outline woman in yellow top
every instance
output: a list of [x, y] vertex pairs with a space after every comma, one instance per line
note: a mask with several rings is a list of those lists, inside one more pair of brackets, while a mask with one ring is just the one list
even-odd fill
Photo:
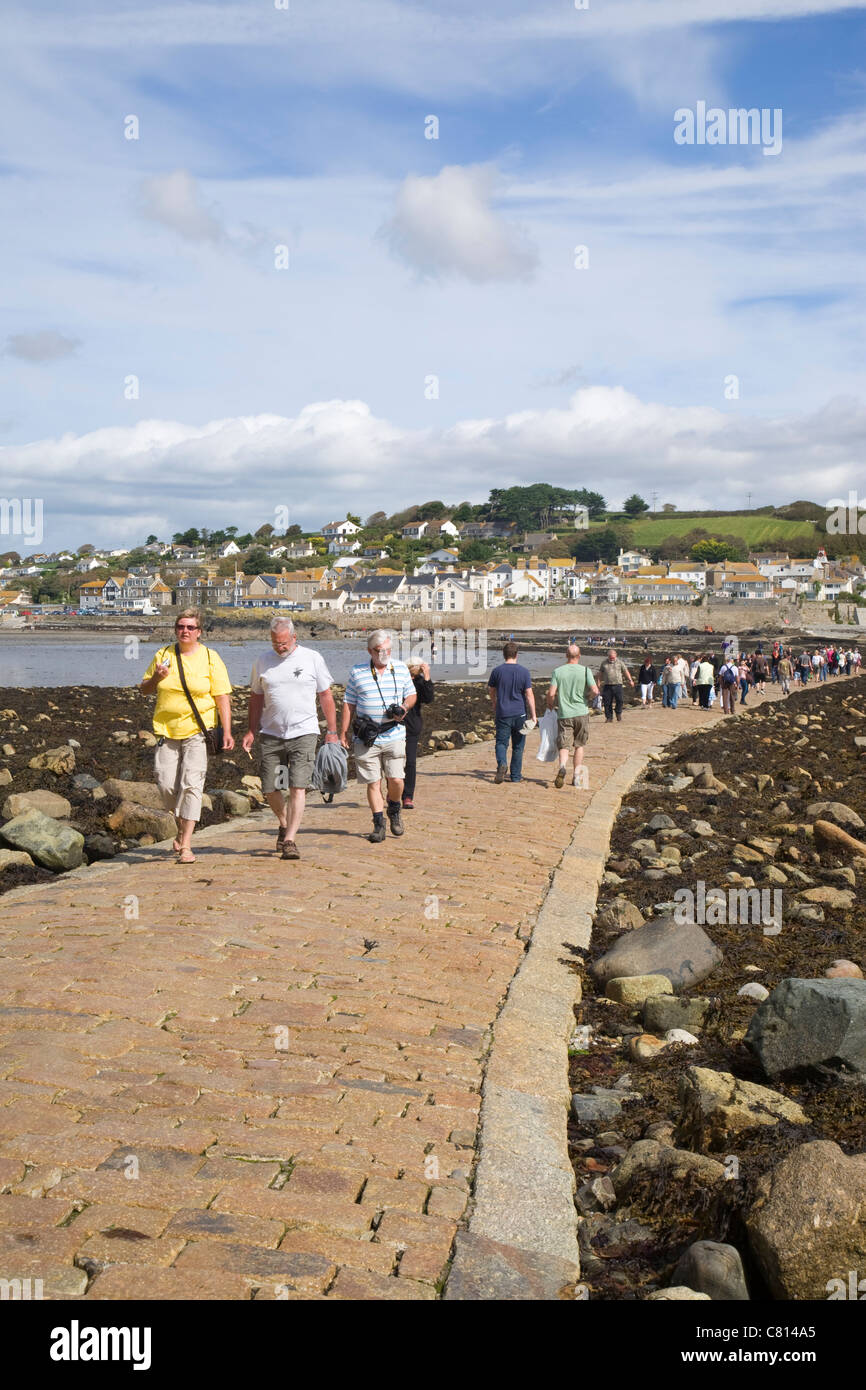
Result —
[[[155, 759], [156, 778], [165, 806], [177, 817], [179, 832], [173, 846], [179, 864], [196, 862], [190, 843], [194, 827], [200, 818], [207, 763], [206, 743], [181, 683], [174, 647], [168, 646], [155, 655], [147, 669], [140, 687], [144, 694], [158, 693], [152, 728], [158, 737]], [[218, 713], [223, 732], [223, 747], [230, 751], [235, 746], [231, 731], [230, 681], [222, 658], [199, 642], [202, 618], [198, 609], [186, 609], [176, 618], [175, 631], [187, 686], [206, 728], [216, 727]]]

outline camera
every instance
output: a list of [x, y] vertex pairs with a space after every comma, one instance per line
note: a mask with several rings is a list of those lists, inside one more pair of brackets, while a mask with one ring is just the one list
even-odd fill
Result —
[[397, 720], [401, 720], [404, 716], [406, 712], [404, 706], [397, 704], [391, 704], [385, 709], [385, 714], [388, 719]]

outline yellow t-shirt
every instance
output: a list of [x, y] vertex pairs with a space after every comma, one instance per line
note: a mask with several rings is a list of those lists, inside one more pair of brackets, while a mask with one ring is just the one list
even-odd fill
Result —
[[[174, 648], [172, 644], [162, 648], [154, 655], [143, 679], [151, 678], [159, 661], [167, 660], [171, 666], [169, 672], [157, 688], [157, 700], [153, 720], [153, 728], [156, 735], [176, 739], [186, 739], [200, 731], [180, 681]], [[224, 662], [217, 653], [200, 644], [195, 653], [181, 657], [187, 685], [206, 728], [214, 727], [217, 722], [215, 696], [231, 694], [232, 688]]]

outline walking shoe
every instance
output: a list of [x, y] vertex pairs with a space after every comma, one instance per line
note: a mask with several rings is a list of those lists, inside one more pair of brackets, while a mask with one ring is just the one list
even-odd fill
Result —
[[294, 841], [287, 839], [283, 840], [281, 858], [284, 860], [296, 860], [300, 858], [300, 853]]
[[398, 806], [396, 810], [388, 812], [388, 818], [392, 834], [396, 836], [402, 835], [404, 831], [401, 814], [401, 810]]
[[557, 789], [561, 789], [563, 787], [565, 780], [565, 768], [561, 766], [558, 771], [554, 780], [554, 785]]
[[414, 802], [412, 798], [404, 797], [402, 800], [403, 809], [414, 809]]
[[281, 851], [284, 845], [287, 831], [287, 826], [279, 826], [276, 844], [276, 851]]
[[386, 837], [386, 832], [384, 822], [379, 825], [374, 825], [373, 830], [367, 837], [371, 843], [378, 843], [384, 841]]
[[505, 779], [507, 770], [505, 765], [499, 765], [497, 768], [494, 780], [495, 784], [501, 784]]

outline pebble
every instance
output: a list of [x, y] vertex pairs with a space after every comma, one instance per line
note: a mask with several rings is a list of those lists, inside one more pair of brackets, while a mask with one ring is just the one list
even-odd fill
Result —
[[696, 1036], [684, 1029], [678, 1028], [672, 1028], [667, 1030], [664, 1036], [664, 1042], [668, 1044], [698, 1045], [699, 1040]]
[[852, 978], [863, 979], [863, 973], [861, 969], [856, 963], [846, 959], [834, 960], [824, 973], [826, 978]]
[[769, 990], [758, 982], [751, 982], [744, 985], [737, 991], [738, 997], [745, 997], [760, 1002], [769, 997]]
[[661, 1052], [666, 1046], [665, 1042], [651, 1034], [638, 1034], [629, 1038], [627, 1046], [628, 1056], [634, 1060], [651, 1060]]

